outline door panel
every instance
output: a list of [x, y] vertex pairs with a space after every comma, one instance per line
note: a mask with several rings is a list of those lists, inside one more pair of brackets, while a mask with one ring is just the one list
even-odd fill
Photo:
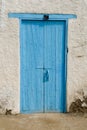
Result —
[[42, 28], [38, 30], [40, 27], [36, 21], [36, 23], [28, 21], [22, 21], [22, 36], [21, 53], [21, 91], [21, 111], [26, 112], [43, 112], [43, 73], [42, 71], [44, 70], [39, 70], [38, 67], [43, 67], [43, 42], [42, 37], [43, 39], [43, 33]]
[[55, 104], [56, 98], [55, 93], [56, 95], [55, 90], [56, 85], [55, 82], [56, 84], [55, 73], [56, 73], [55, 68], [56, 65], [55, 64], [56, 59], [54, 58], [56, 58], [55, 55], [56, 48], [55, 47], [55, 26], [53, 25], [57, 24], [51, 21], [48, 22], [47, 20], [45, 23], [44, 21], [44, 40], [45, 38], [44, 43], [44, 65], [47, 70], [48, 70], [49, 74], [49, 80], [48, 82], [44, 82], [45, 96], [45, 112], [48, 112], [55, 111]]
[[64, 96], [65, 86], [65, 22], [61, 22], [58, 26], [58, 31], [56, 28], [56, 35], [57, 39], [56, 46], [56, 110], [61, 111], [59, 112], [63, 112], [64, 111], [64, 107], [65, 103], [64, 102], [65, 98], [64, 100], [65, 94]]
[[49, 81], [44, 83], [45, 91], [45, 112], [54, 112], [58, 111], [59, 112], [63, 112], [64, 108], [63, 100], [64, 102], [63, 94], [64, 88], [65, 70], [64, 72], [65, 68], [65, 23], [64, 21], [56, 22], [50, 21], [46, 21], [48, 22], [44, 22], [44, 36], [45, 34], [44, 40], [45, 38], [44, 45], [44, 61], [45, 67], [49, 72]]
[[65, 79], [65, 22], [63, 21], [34, 21], [22, 20], [22, 24], [21, 31], [22, 29], [21, 36], [21, 112], [25, 113], [38, 112], [63, 112], [64, 110], [64, 101]]

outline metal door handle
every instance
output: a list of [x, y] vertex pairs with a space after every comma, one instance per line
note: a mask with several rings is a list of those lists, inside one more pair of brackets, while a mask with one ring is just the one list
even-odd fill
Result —
[[45, 70], [43, 73], [43, 82], [45, 82], [49, 81], [49, 74], [48, 70]]

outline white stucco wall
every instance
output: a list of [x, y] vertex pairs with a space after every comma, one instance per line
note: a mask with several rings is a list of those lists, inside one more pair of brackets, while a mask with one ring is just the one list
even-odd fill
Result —
[[68, 70], [67, 91], [67, 107], [68, 109], [71, 103], [74, 99], [78, 97], [82, 99], [83, 95], [87, 95], [87, 1], [85, 0], [25, 0], [27, 1], [21, 0], [0, 0], [0, 113], [4, 113], [6, 108], [8, 109], [12, 109], [13, 114], [14, 113], [18, 113], [20, 110], [20, 70], [19, 66], [20, 62], [19, 44], [19, 23], [18, 19], [12, 19], [8, 18], [8, 13], [11, 12], [17, 12], [40, 13], [54, 13], [75, 14], [77, 15], [77, 19], [71, 20], [69, 21], [68, 44], [69, 48], [68, 59]]

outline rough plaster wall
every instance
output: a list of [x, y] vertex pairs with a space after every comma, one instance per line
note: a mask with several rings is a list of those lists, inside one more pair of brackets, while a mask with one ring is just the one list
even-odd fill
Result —
[[5, 112], [5, 109], [12, 109], [13, 113], [18, 113], [20, 110], [20, 74], [19, 70], [20, 70], [19, 66], [20, 62], [19, 47], [19, 23], [17, 19], [9, 19], [8, 17], [8, 13], [11, 12], [18, 12], [39, 13], [57, 13], [72, 14], [76, 14], [78, 18], [75, 20], [70, 20], [69, 23], [69, 33], [68, 44], [69, 48], [68, 59], [68, 71], [67, 92], [67, 103], [68, 109], [73, 100], [78, 97], [82, 99], [83, 95], [87, 95], [87, 35], [87, 1], [85, 0], [25, 0], [27, 1], [21, 0], [0, 0], [0, 109], [2, 113]]

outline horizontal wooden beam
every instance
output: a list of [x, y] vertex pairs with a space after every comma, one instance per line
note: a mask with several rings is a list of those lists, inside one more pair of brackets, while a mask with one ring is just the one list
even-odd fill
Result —
[[64, 20], [77, 18], [78, 17], [74, 14], [34, 14], [30, 13], [32, 14], [28, 13], [8, 13], [8, 17], [11, 18], [16, 18], [23, 19], [36, 20], [43, 20], [44, 15], [48, 15], [49, 17], [48, 21], [49, 20]]

